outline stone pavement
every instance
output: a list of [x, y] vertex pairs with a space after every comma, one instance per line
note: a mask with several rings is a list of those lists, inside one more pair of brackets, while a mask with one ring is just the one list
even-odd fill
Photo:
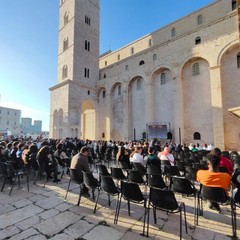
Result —
[[[88, 240], [122, 240], [161, 239], [166, 240], [179, 239], [179, 214], [173, 214], [167, 215], [165, 212], [157, 211], [157, 224], [153, 224], [153, 218], [152, 209], [150, 212], [150, 223], [149, 238], [141, 236], [143, 221], [143, 214], [144, 210], [142, 206], [131, 204], [131, 216], [128, 217], [126, 201], [122, 204], [117, 225], [113, 224], [116, 203], [116, 199], [113, 199], [111, 206], [108, 206], [107, 195], [103, 193], [100, 196], [98, 207], [96, 214], [93, 213], [94, 203], [91, 198], [82, 198], [80, 206], [76, 206], [79, 189], [78, 185], [71, 183], [71, 190], [68, 195], [67, 202], [64, 198], [69, 180], [68, 176], [65, 175], [60, 183], [56, 184], [49, 181], [43, 189], [43, 181], [39, 181], [35, 186], [30, 181], [30, 191], [28, 192], [23, 178], [22, 180], [21, 189], [14, 188], [11, 196], [8, 195], [9, 191], [9, 185], [6, 186], [3, 192], [0, 192], [0, 239], [21, 240], [19, 239], [38, 240], [52, 239], [57, 240], [71, 240], [75, 239]], [[232, 232], [229, 206], [222, 207], [222, 213], [220, 214], [208, 208], [206, 203], [204, 203], [204, 217], [200, 217], [199, 224], [196, 228], [193, 222], [193, 198], [183, 198], [179, 195], [176, 195], [177, 199], [185, 202], [186, 206], [188, 227], [188, 234], [185, 233], [185, 227], [183, 223], [183, 238], [194, 240], [224, 240], [231, 239]], [[240, 211], [238, 208], [238, 225], [239, 227], [239, 215]], [[238, 227], [238, 236], [240, 236], [240, 231]]]

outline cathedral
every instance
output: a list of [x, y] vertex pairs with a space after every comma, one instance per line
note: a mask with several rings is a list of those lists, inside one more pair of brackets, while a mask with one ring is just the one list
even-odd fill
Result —
[[240, 150], [240, 0], [218, 0], [196, 11], [130, 43], [114, 51], [109, 51], [99, 56], [100, 0], [60, 0], [59, 23], [58, 72], [57, 84], [49, 89], [51, 93], [50, 126], [49, 137], [54, 138], [76, 137], [81, 139], [122, 141], [157, 138], [163, 141], [168, 139], [176, 143], [190, 143], [211, 144], [222, 149], [233, 150]]

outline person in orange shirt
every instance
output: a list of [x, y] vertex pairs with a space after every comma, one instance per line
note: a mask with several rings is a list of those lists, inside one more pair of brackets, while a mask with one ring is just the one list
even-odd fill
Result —
[[[197, 181], [201, 183], [202, 185], [211, 187], [215, 187], [224, 188], [227, 194], [227, 191], [230, 185], [231, 179], [230, 175], [227, 173], [219, 172], [218, 168], [219, 168], [220, 159], [218, 156], [214, 155], [209, 155], [207, 159], [208, 165], [208, 170], [199, 170], [197, 173]], [[209, 208], [217, 210], [220, 214], [221, 210], [219, 204], [216, 202], [210, 202]]]

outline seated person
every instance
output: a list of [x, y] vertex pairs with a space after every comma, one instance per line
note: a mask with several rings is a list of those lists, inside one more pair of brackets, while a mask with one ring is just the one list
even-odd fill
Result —
[[[226, 193], [230, 185], [231, 179], [230, 175], [227, 173], [219, 172], [219, 167], [220, 159], [218, 156], [214, 155], [208, 155], [207, 161], [208, 165], [208, 170], [199, 170], [197, 173], [197, 181], [201, 183], [202, 185], [212, 187], [217, 187], [225, 189]], [[210, 202], [209, 208], [212, 209], [217, 210], [220, 214], [221, 210], [219, 204], [216, 202]]]
[[138, 146], [136, 146], [134, 151], [131, 153], [130, 158], [130, 162], [135, 163], [140, 163], [144, 168], [145, 166], [145, 164], [142, 153], [142, 147]]
[[147, 165], [153, 164], [160, 165], [160, 160], [157, 155], [156, 155], [153, 147], [148, 147], [148, 154], [144, 159]]

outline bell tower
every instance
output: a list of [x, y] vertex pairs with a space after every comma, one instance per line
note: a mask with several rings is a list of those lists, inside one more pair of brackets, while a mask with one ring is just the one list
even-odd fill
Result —
[[[58, 61], [58, 72], [57, 85], [50, 88], [51, 94], [50, 125], [49, 137], [54, 138], [64, 138], [68, 137], [89, 138], [95, 138], [95, 125], [96, 119], [95, 114], [96, 102], [96, 88], [99, 77], [99, 11], [99, 0], [60, 0], [59, 23]], [[87, 125], [91, 130], [89, 135], [85, 133], [86, 121]]]

